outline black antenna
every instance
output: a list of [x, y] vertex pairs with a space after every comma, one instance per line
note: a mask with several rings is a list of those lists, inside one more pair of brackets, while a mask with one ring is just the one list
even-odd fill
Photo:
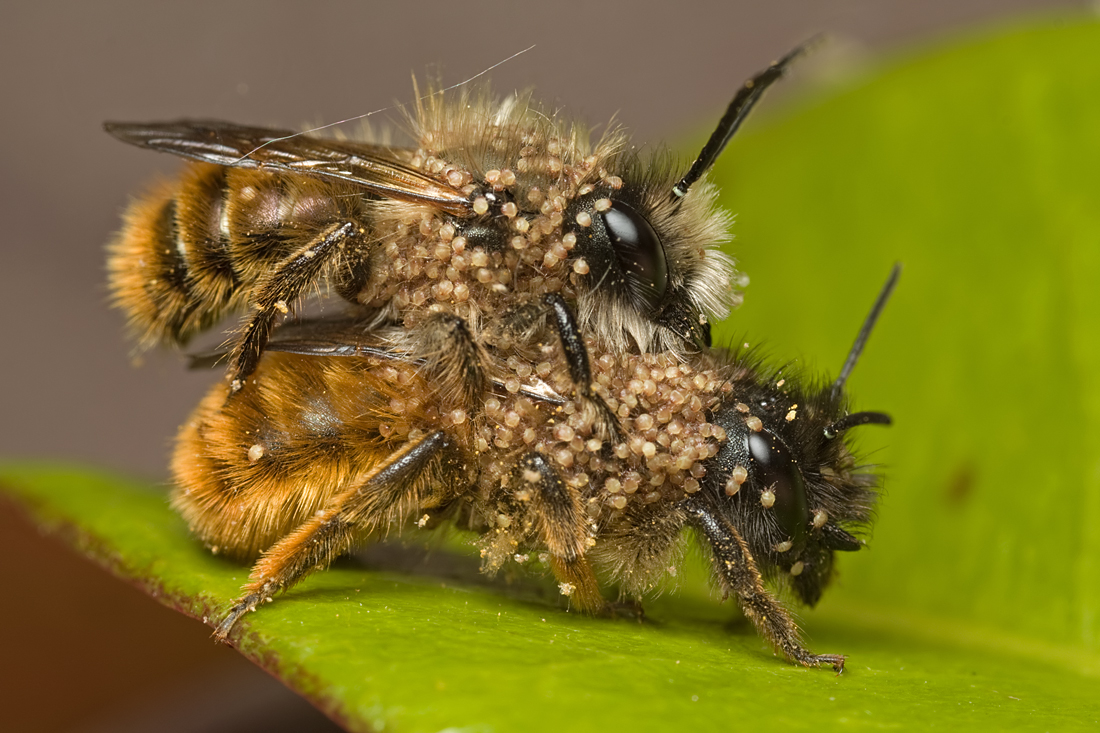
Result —
[[901, 270], [901, 264], [895, 264], [887, 281], [877, 298], [860, 331], [848, 355], [845, 363], [831, 390], [831, 398], [835, 400], [839, 395], [847, 379], [853, 370], [876, 322], [883, 310], [897, 283]]
[[885, 413], [868, 411], [850, 414], [826, 426], [823, 431], [826, 438], [831, 439], [853, 427], [870, 424], [892, 425], [892, 419]]
[[818, 40], [817, 36], [798, 46], [783, 57], [749, 79], [737, 92], [710, 138], [681, 181], [672, 188], [672, 195], [674, 200], [682, 198], [693, 184], [710, 168], [768, 87], [782, 76], [792, 62]]

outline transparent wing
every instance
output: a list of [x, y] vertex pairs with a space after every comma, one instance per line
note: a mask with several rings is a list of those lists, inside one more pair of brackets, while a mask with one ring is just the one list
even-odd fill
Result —
[[400, 162], [392, 148], [356, 142], [319, 138], [290, 131], [251, 127], [222, 121], [200, 120], [182, 120], [165, 123], [104, 123], [106, 131], [121, 141], [140, 147], [169, 153], [194, 160], [230, 167], [259, 169], [339, 180], [361, 186], [368, 191], [381, 197], [413, 202], [430, 203], [458, 216], [471, 216], [473, 212], [469, 198], [460, 191]]
[[[411, 363], [421, 363], [409, 352], [407, 330], [394, 327], [378, 327], [359, 319], [322, 319], [318, 318], [285, 324], [277, 328], [265, 346], [265, 351], [322, 357], [366, 357]], [[567, 400], [541, 379], [531, 384], [521, 386], [520, 391], [530, 397], [551, 404], [562, 404]], [[189, 369], [203, 369], [215, 367], [225, 359], [227, 352], [223, 350], [189, 356]], [[499, 389], [504, 389], [502, 380], [493, 378], [493, 385]]]
[[[398, 347], [403, 331], [395, 328], [371, 328], [369, 324], [357, 319], [340, 318], [336, 319], [309, 319], [283, 324], [276, 328], [265, 345], [263, 350], [312, 356], [357, 357], [369, 357], [397, 361], [414, 361], [407, 348]], [[194, 369], [214, 368], [228, 358], [229, 350], [222, 349], [215, 351], [189, 355], [189, 368]]]

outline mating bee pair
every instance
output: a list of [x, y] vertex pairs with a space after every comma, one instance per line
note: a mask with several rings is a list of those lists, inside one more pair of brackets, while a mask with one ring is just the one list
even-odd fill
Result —
[[[592, 144], [585, 128], [546, 114], [525, 94], [496, 101], [488, 92], [426, 95], [409, 121], [417, 146], [401, 148], [203, 121], [106, 125], [122, 141], [194, 159], [181, 178], [133, 204], [110, 254], [111, 286], [141, 345], [182, 344], [235, 311], [247, 314], [229, 349], [229, 380], [211, 392], [181, 431], [173, 461], [174, 505], [211, 550], [258, 560], [243, 593], [216, 630], [224, 640], [242, 615], [367, 538], [444, 519], [478, 531], [486, 571], [543, 553], [566, 595], [587, 612], [605, 608], [594, 570], [603, 570], [632, 598], [652, 589], [676, 562], [685, 526], [695, 527], [711, 548], [716, 578], [766, 637], [793, 662], [842, 670], [845, 657], [806, 650], [789, 613], [763, 583], [767, 577], [789, 584], [802, 601], [813, 605], [833, 573], [833, 551], [860, 549], [852, 531], [870, 519], [876, 477], [860, 470], [843, 437], [856, 424], [889, 422], [882, 413], [849, 413], [843, 386], [896, 279], [895, 271], [865, 324], [838, 379], [826, 389], [804, 386], [745, 355], [710, 348], [709, 323], [737, 303], [734, 263], [719, 250], [730, 225], [704, 176], [765, 89], [784, 73], [798, 49], [747, 81], [686, 175], [633, 150], [623, 132], [612, 129]], [[287, 320], [301, 297], [329, 289], [347, 302], [340, 315]]]

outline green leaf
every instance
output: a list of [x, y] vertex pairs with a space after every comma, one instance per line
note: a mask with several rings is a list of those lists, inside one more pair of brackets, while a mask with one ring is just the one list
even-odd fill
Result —
[[736, 250], [753, 279], [744, 307], [725, 324], [740, 333], [765, 335], [775, 355], [812, 355], [815, 366], [836, 373], [864, 315], [894, 261], [904, 263], [903, 278], [849, 384], [860, 409], [887, 410], [897, 422], [889, 431], [861, 428], [861, 437], [890, 476], [870, 552], [845, 558], [843, 583], [832, 596], [840, 602], [870, 601], [924, 615], [962, 620], [1075, 650], [1094, 665], [1100, 641], [1100, 287], [1100, 64], [1093, 62], [1100, 26], [1093, 22], [1024, 29], [914, 59], [873, 78], [864, 79], [735, 144], [720, 181], [739, 215]]
[[[1096, 678], [1081, 672], [1073, 658], [1031, 642], [999, 649], [1006, 637], [931, 618], [895, 618], [863, 608], [814, 616], [810, 626], [815, 646], [852, 654], [845, 676], [793, 667], [775, 658], [747, 623], [729, 625], [724, 610], [703, 598], [698, 583], [649, 606], [649, 622], [594, 619], [564, 612], [529, 584], [518, 590], [468, 579], [364, 569], [343, 564], [309, 579], [283, 599], [246, 618], [240, 650], [352, 729], [605, 730], [622, 726], [649, 731], [689, 722], [692, 728], [724, 730], [737, 723], [807, 731], [829, 722], [872, 728], [904, 722], [959, 725], [972, 721], [1007, 729], [1022, 715], [1038, 727], [1063, 727], [1072, 720], [1095, 721], [1099, 710], [1089, 695]], [[89, 469], [10, 465], [0, 470], [0, 483], [45, 526], [121, 577], [132, 580], [166, 604], [201, 619], [225, 609], [248, 570], [205, 552], [167, 506], [160, 491]]]
[[[904, 262], [903, 279], [849, 384], [860, 408], [892, 412], [896, 426], [859, 428], [860, 438], [890, 476], [870, 549], [842, 557], [842, 576], [817, 610], [802, 614], [813, 650], [850, 654], [845, 676], [786, 665], [730, 608], [709, 597], [698, 557], [679, 576], [682, 588], [647, 604], [648, 621], [589, 619], [563, 610], [553, 584], [537, 577], [490, 583], [469, 570], [477, 560], [436, 551], [427, 567], [374, 557], [317, 574], [242, 623], [241, 651], [353, 730], [702, 730], [920, 727], [1061, 730], [1097, 726], [1100, 641], [1100, 388], [1093, 377], [1100, 359], [1100, 73], [1100, 25], [1066, 23], [1011, 32], [942, 49], [858, 80], [736, 140], [717, 174], [738, 217], [736, 251], [753, 280], [745, 306], [724, 325], [718, 340], [764, 342], [777, 360], [812, 356], [797, 365], [835, 373], [892, 262]], [[204, 552], [156, 489], [88, 469], [10, 463], [0, 469], [0, 486], [44, 527], [167, 604], [197, 618], [218, 618], [238, 592], [249, 569]]]

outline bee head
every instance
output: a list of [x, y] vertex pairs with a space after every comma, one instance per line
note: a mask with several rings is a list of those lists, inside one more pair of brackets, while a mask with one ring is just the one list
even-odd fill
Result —
[[865, 322], [838, 379], [830, 385], [804, 388], [793, 380], [773, 376], [763, 380], [753, 368], [741, 368], [731, 382], [730, 397], [712, 412], [711, 422], [724, 428], [727, 437], [707, 467], [706, 498], [739, 530], [764, 575], [785, 575], [804, 604], [815, 605], [832, 574], [834, 552], [859, 550], [864, 543], [851, 533], [869, 521], [876, 497], [877, 476], [858, 465], [846, 438], [851, 429], [864, 424], [890, 424], [890, 417], [880, 412], [850, 412], [843, 387], [900, 273], [896, 266]]
[[[594, 326], [599, 336], [619, 350], [636, 346], [641, 351], [682, 351], [685, 346], [710, 347], [710, 318], [723, 318], [740, 299], [734, 290], [736, 275], [732, 261], [718, 250], [717, 245], [728, 238], [729, 218], [717, 208], [715, 187], [702, 180], [767, 88], [780, 78], [807, 46], [801, 46], [749, 79], [736, 93], [707, 143], [685, 172], [677, 173], [658, 156], [644, 164], [622, 160], [623, 175], [603, 179], [575, 201], [565, 213], [569, 233], [576, 238], [575, 256], [584, 259], [579, 318], [586, 331]], [[635, 344], [624, 343], [627, 335]]]
[[577, 199], [567, 213], [571, 235], [577, 238], [574, 254], [586, 263], [578, 318], [616, 348], [646, 351], [682, 351], [686, 343], [694, 348], [710, 346], [709, 318], [723, 317], [731, 308], [733, 262], [715, 246], [728, 238], [728, 217], [717, 208], [714, 189], [708, 185], [681, 205], [668, 199], [667, 187], [653, 184], [662, 172], [660, 163], [649, 165], [630, 164], [629, 169], [647, 169], [647, 175], [624, 175], [625, 185], [617, 191], [601, 185], [591, 194]]
[[869, 520], [876, 496], [877, 475], [860, 470], [845, 438], [848, 428], [867, 423], [890, 424], [886, 414], [872, 412], [846, 413], [844, 397], [834, 398], [830, 389], [804, 391], [796, 385], [769, 380], [765, 385], [747, 377], [742, 383], [733, 382], [736, 402], [720, 406], [711, 419], [726, 431], [726, 439], [708, 467], [708, 494], [716, 506], [742, 533], [752, 555], [765, 575], [785, 574], [802, 601], [813, 606], [831, 576], [834, 550], [854, 551], [864, 544], [851, 533]]

